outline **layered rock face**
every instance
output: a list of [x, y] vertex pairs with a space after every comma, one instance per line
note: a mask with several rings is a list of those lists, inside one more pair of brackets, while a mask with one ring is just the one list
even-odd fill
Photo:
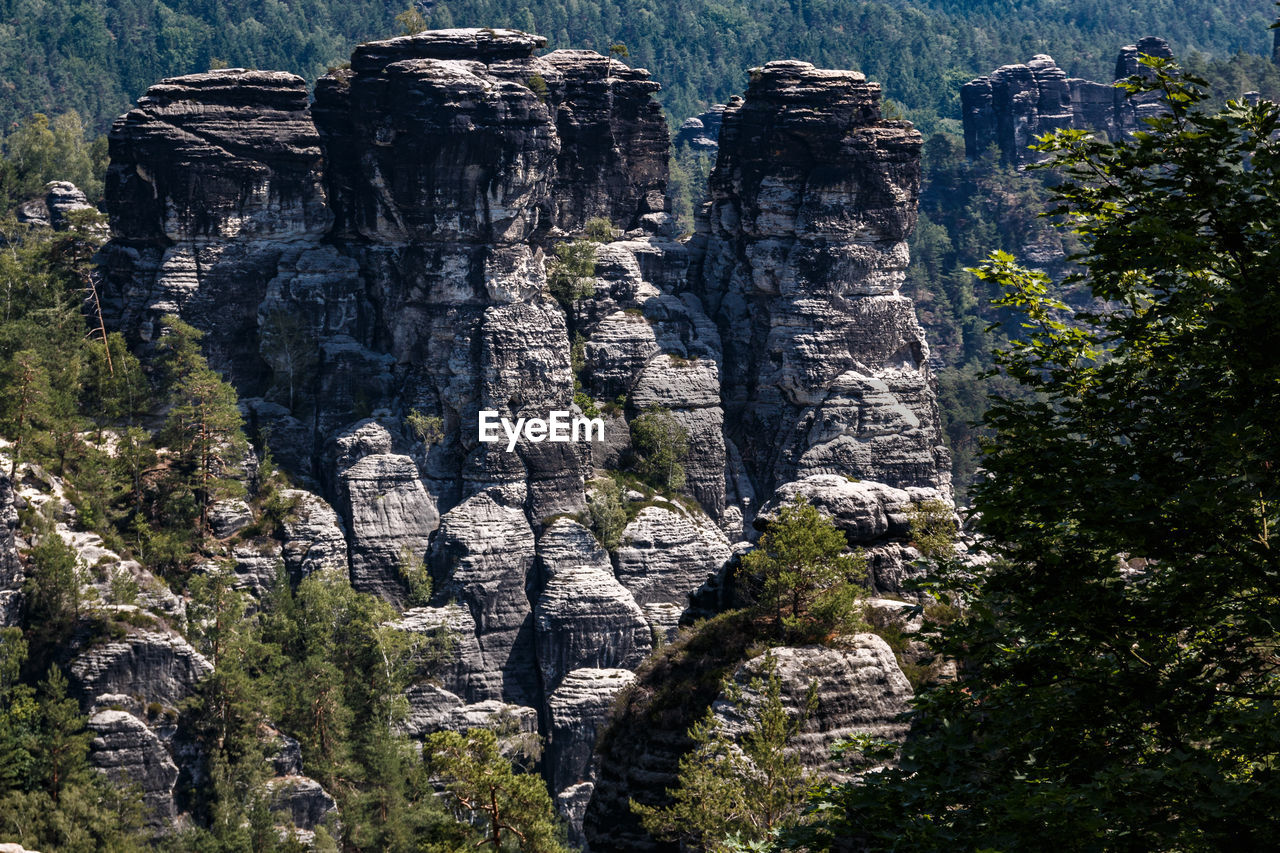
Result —
[[920, 177], [920, 136], [908, 123], [880, 119], [880, 88], [855, 72], [822, 70], [789, 60], [754, 69], [743, 104], [726, 109], [718, 159], [711, 177], [710, 233], [699, 288], [718, 325], [724, 350], [722, 384], [727, 434], [742, 462], [735, 476], [766, 497], [780, 484], [813, 474], [838, 474], [890, 484], [949, 490], [949, 473], [927, 361], [928, 348], [910, 300], [898, 293], [908, 262], [907, 238], [915, 224]]
[[258, 310], [281, 257], [324, 234], [329, 218], [321, 171], [322, 153], [314, 123], [310, 120], [306, 82], [292, 74], [234, 69], [168, 80], [149, 89], [134, 109], [116, 121], [110, 136], [110, 164], [105, 188], [113, 238], [103, 258], [108, 268], [103, 309], [114, 322], [145, 342], [156, 339], [160, 316], [176, 313], [206, 332], [205, 349], [212, 363], [236, 379], [237, 385], [253, 397], [269, 377], [258, 351]]
[[[832, 760], [831, 749], [837, 742], [857, 733], [887, 740], [904, 738], [908, 727], [898, 717], [908, 711], [913, 692], [886, 642], [875, 634], [859, 634], [849, 637], [844, 647], [780, 647], [744, 663], [734, 675], [734, 680], [742, 689], [742, 698], [736, 705], [722, 695], [712, 707], [724, 730], [736, 739], [752, 725], [751, 710], [759, 707], [770, 668], [776, 672], [783, 706], [791, 717], [805, 720], [791, 747], [807, 768], [833, 779], [843, 779], [838, 763]], [[816, 685], [815, 704], [810, 712], [806, 707], [810, 685]]]
[[[995, 146], [1006, 163], [1024, 164], [1040, 159], [1041, 155], [1028, 149], [1038, 136], [1067, 128], [1097, 131], [1114, 140], [1143, 126], [1140, 119], [1160, 113], [1159, 100], [1149, 95], [1130, 98], [1113, 83], [1107, 84], [1067, 77], [1050, 56], [1041, 53], [1025, 64], [1005, 65], [988, 75], [974, 79], [960, 90], [967, 156], [976, 157]], [[1137, 60], [1144, 55], [1169, 59], [1173, 54], [1164, 39], [1149, 36], [1121, 49], [1116, 65], [1115, 78], [1117, 82], [1147, 70]]]
[[18, 525], [18, 516], [14, 500], [14, 492], [11, 481], [7, 474], [0, 474], [0, 627], [17, 626], [20, 620], [21, 591], [25, 578], [19, 558], [15, 536], [15, 531]]
[[[648, 73], [583, 50], [537, 54], [546, 40], [522, 32], [483, 29], [429, 32], [359, 46], [349, 65], [318, 80], [312, 105], [299, 77], [234, 69], [163, 81], [113, 127], [108, 199], [114, 238], [104, 251], [107, 320], [147, 349], [170, 313], [203, 330], [208, 358], [238, 389], [250, 426], [302, 485], [280, 541], [234, 548], [241, 586], [259, 596], [281, 567], [295, 580], [317, 572], [340, 573], [403, 610], [396, 628], [454, 638], [440, 681], [410, 688], [405, 733], [511, 724], [549, 739], [543, 769], [577, 839], [598, 776], [594, 745], [614, 698], [656, 644], [708, 609], [735, 553], [792, 493], [818, 495], [852, 541], [900, 550], [907, 504], [950, 493], [924, 341], [910, 301], [900, 295], [920, 178], [920, 136], [906, 123], [879, 119], [879, 88], [859, 75], [785, 61], [754, 70], [749, 90], [706, 121], [722, 120], [708, 231], [679, 241], [664, 202], [668, 131]], [[631, 420], [656, 407], [669, 411], [689, 435], [686, 498], [624, 490], [630, 518], [613, 553], [605, 552], [582, 522], [592, 479], [629, 462]], [[131, 639], [87, 654], [73, 666], [86, 702], [113, 714], [111, 696], [146, 695], [167, 708], [189, 691], [200, 666], [164, 638]], [[520, 439], [513, 448], [478, 440], [479, 411], [514, 419], [601, 407], [607, 440], [593, 444]], [[547, 292], [548, 250], [603, 217], [616, 233], [597, 246], [594, 291], [565, 308]], [[131, 725], [114, 717], [102, 719], [103, 769], [130, 762], [163, 814], [167, 769]], [[328, 815], [332, 802], [286, 760], [273, 787], [272, 808], [306, 831]], [[218, 530], [229, 535], [252, 520], [240, 503], [217, 507]], [[436, 591], [425, 607], [406, 582], [423, 565]], [[884, 576], [903, 568], [887, 556]]]

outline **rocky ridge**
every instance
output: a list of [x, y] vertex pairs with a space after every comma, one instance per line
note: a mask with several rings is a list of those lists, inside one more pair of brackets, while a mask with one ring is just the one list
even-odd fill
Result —
[[[664, 201], [668, 131], [647, 72], [586, 51], [538, 52], [546, 40], [514, 30], [431, 31], [359, 46], [349, 66], [320, 78], [310, 104], [304, 80], [287, 74], [230, 69], [167, 80], [151, 88], [113, 128], [107, 198], [114, 238], [102, 252], [104, 313], [144, 353], [171, 312], [203, 330], [208, 358], [237, 388], [251, 429], [304, 488], [276, 547], [234, 553], [243, 586], [258, 593], [280, 565], [295, 579], [317, 571], [347, 573], [353, 585], [404, 608], [410, 604], [403, 566], [420, 560], [432, 573], [434, 598], [403, 613], [402, 630], [450, 632], [457, 641], [438, 683], [413, 687], [404, 729], [411, 735], [513, 719], [548, 738], [546, 773], [575, 833], [591, 807], [598, 762], [591, 749], [607, 708], [650, 649], [695, 615], [708, 615], [691, 601], [723, 581], [737, 543], [753, 537], [790, 483], [830, 497], [829, 510], [854, 541], [899, 548], [906, 504], [950, 495], [925, 342], [910, 302], [900, 294], [919, 185], [919, 136], [907, 123], [880, 120], [878, 87], [857, 74], [784, 61], [753, 70], [747, 94], [724, 108], [708, 228], [688, 242], [677, 240]], [[581, 523], [591, 478], [623, 465], [630, 451], [628, 422], [655, 405], [671, 411], [690, 436], [686, 501], [628, 493], [633, 510], [616, 553], [606, 553]], [[134, 640], [79, 662], [87, 702], [142, 686], [166, 706], [193, 673], [160, 661], [167, 640]], [[530, 417], [579, 408], [576, 392], [604, 410], [608, 440], [590, 445], [520, 440], [513, 452], [477, 440], [478, 411]], [[546, 289], [550, 248], [602, 218], [616, 233], [598, 245], [594, 292], [564, 307]], [[324, 800], [304, 785], [281, 783], [279, 808], [306, 831]], [[242, 507], [227, 505], [216, 514], [224, 533], [247, 523]], [[104, 755], [135, 749], [104, 722]], [[415, 433], [409, 415], [439, 418], [439, 437]], [[162, 761], [137, 770], [163, 782]]]
[[1038, 54], [1025, 64], [1005, 65], [966, 84], [961, 91], [962, 113], [967, 156], [976, 157], [995, 146], [1006, 162], [1021, 165], [1039, 160], [1043, 156], [1029, 149], [1038, 136], [1069, 128], [1100, 132], [1115, 140], [1143, 126], [1141, 119], [1160, 113], [1159, 100], [1148, 94], [1131, 98], [1115, 84], [1147, 70], [1137, 60], [1143, 55], [1169, 59], [1173, 54], [1167, 42], [1159, 37], [1147, 37], [1121, 49], [1116, 65], [1114, 83], [1105, 84], [1066, 76], [1050, 55]]

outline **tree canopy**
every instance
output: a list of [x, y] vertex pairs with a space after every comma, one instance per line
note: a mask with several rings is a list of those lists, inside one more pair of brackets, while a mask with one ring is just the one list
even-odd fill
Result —
[[916, 701], [915, 726], [897, 768], [836, 789], [825, 798], [827, 822], [815, 846], [854, 836], [876, 850], [1035, 849], [1048, 837], [1063, 850], [1178, 850], [1263, 849], [1277, 837], [1280, 741], [1276, 655], [1280, 576], [1274, 537], [1280, 506], [1280, 365], [1271, 330], [1280, 319], [1280, 272], [1275, 235], [1280, 225], [1280, 105], [1233, 102], [1217, 112], [1204, 111], [1198, 83], [1166, 61], [1152, 61], [1148, 79], [1131, 81], [1131, 89], [1160, 91], [1169, 107], [1129, 142], [1113, 144], [1063, 130], [1043, 145], [1063, 180], [1054, 189], [1062, 224], [1078, 233], [1082, 247], [1073, 281], [1097, 297], [1090, 312], [1073, 312], [1053, 297], [1049, 280], [998, 252], [978, 273], [1004, 287], [1004, 305], [1023, 316], [1024, 337], [997, 355], [1002, 370], [1030, 393], [996, 400], [986, 419], [994, 433], [982, 463], [988, 475], [975, 487], [976, 508], [995, 560], [986, 566], [942, 570], [935, 594], [967, 601], [967, 614], [935, 637], [936, 649], [962, 661], [958, 680], [927, 691]]

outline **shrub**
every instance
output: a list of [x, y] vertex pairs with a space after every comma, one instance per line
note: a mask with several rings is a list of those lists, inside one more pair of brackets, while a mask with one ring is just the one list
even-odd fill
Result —
[[633, 445], [640, 458], [637, 464], [637, 471], [660, 487], [677, 491], [683, 489], [685, 484], [685, 473], [682, 463], [689, 454], [688, 431], [669, 410], [654, 405], [647, 408], [644, 413], [632, 421], [630, 426]]
[[548, 268], [547, 282], [550, 293], [566, 308], [581, 299], [594, 295], [594, 280], [597, 248], [595, 243], [584, 239], [556, 245], [553, 250], [555, 255]]

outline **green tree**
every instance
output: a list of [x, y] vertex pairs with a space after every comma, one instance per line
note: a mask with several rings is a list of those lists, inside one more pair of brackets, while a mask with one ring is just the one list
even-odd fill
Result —
[[444, 437], [443, 420], [440, 416], [428, 415], [417, 409], [412, 409], [404, 418], [405, 424], [413, 434], [426, 445], [438, 444]]
[[621, 543], [621, 537], [627, 522], [626, 512], [622, 502], [622, 495], [618, 484], [611, 478], [600, 478], [592, 481], [588, 497], [588, 508], [591, 524], [591, 529], [602, 546], [611, 552], [616, 550]]
[[76, 554], [55, 531], [50, 530], [41, 536], [39, 542], [27, 552], [27, 579], [23, 588], [29, 637], [37, 652], [37, 659], [43, 661], [45, 656], [64, 644], [74, 629], [80, 614], [81, 594]]
[[544, 782], [538, 775], [516, 773], [508, 760], [502, 755], [497, 735], [488, 729], [471, 729], [465, 734], [449, 731], [433, 733], [423, 743], [423, 757], [432, 778], [440, 785], [459, 819], [477, 827], [480, 837], [471, 847], [486, 845], [493, 851], [520, 851], [524, 853], [559, 853], [567, 850], [562, 840], [563, 832]]
[[67, 681], [57, 667], [50, 667], [47, 677], [41, 685], [38, 703], [40, 723], [33, 750], [34, 764], [34, 782], [57, 804], [66, 788], [85, 783], [92, 771], [88, 763], [89, 746], [93, 736], [87, 730], [76, 700], [67, 696]]
[[800, 821], [811, 781], [792, 745], [816, 707], [816, 683], [810, 686], [804, 706], [794, 715], [785, 704], [775, 656], [766, 652], [760, 672], [754, 674], [745, 690], [731, 679], [723, 687], [729, 703], [720, 712], [740, 723], [740, 733], [729, 732], [714, 707], [688, 731], [695, 747], [680, 758], [677, 788], [667, 790], [673, 801], [669, 806], [654, 807], [632, 802], [631, 809], [640, 815], [645, 829], [660, 839], [679, 840], [695, 849], [723, 853], [770, 839], [778, 830]]
[[557, 244], [554, 248], [555, 258], [548, 264], [547, 279], [549, 292], [566, 308], [579, 300], [593, 295], [597, 245], [590, 240], [582, 239]]
[[234, 389], [209, 367], [198, 349], [200, 333], [171, 315], [164, 320], [165, 329], [174, 342], [165, 344], [163, 362], [166, 375], [172, 379], [169, 392], [171, 407], [161, 436], [176, 453], [176, 460], [170, 481], [175, 494], [189, 498], [194, 508], [198, 535], [206, 531], [209, 504], [215, 500], [239, 494], [243, 487], [229, 475], [235, 470], [247, 447]]
[[596, 217], [588, 220], [584, 225], [584, 233], [587, 239], [596, 243], [608, 243], [615, 239], [619, 232], [613, 226], [609, 219], [604, 217]]
[[996, 254], [980, 272], [1006, 289], [1005, 303], [1024, 317], [1025, 337], [998, 355], [1002, 368], [1033, 394], [996, 401], [986, 419], [994, 431], [974, 504], [997, 559], [984, 566], [942, 572], [939, 595], [961, 595], [971, 606], [935, 641], [937, 651], [963, 660], [958, 678], [917, 697], [916, 724], [899, 767], [837, 789], [824, 803], [829, 825], [813, 846], [847, 845], [849, 835], [873, 850], [1034, 849], [1050, 837], [1061, 850], [1143, 851], [1265, 849], [1280, 832], [1280, 724], [1276, 662], [1280, 566], [1272, 537], [1279, 519], [1280, 371], [1271, 332], [1280, 317], [1280, 271], [1274, 262], [1280, 218], [1280, 105], [1233, 102], [1214, 114], [1200, 110], [1201, 93], [1169, 63], [1152, 62], [1150, 82], [1134, 81], [1130, 89], [1160, 91], [1168, 109], [1131, 140], [1112, 144], [1064, 131], [1044, 144], [1061, 176], [1059, 215], [1084, 241], [1075, 280], [1095, 297], [1093, 312], [1075, 315], [1053, 297], [1045, 275], [1019, 268], [1008, 255]]
[[783, 504], [756, 547], [742, 558], [741, 574], [747, 596], [759, 614], [768, 619], [783, 642], [822, 640], [832, 633], [849, 633], [859, 625], [858, 603], [865, 574], [865, 562], [860, 555], [846, 554], [847, 542], [843, 533], [835, 527], [830, 518], [802, 497]]
[[689, 454], [688, 431], [670, 411], [655, 405], [648, 406], [645, 412], [631, 421], [630, 428], [633, 446], [639, 457], [636, 466], [637, 472], [662, 488], [678, 491], [685, 487], [685, 473], [683, 463]]
[[48, 375], [38, 352], [28, 349], [16, 353], [4, 367], [3, 385], [12, 392], [5, 395], [3, 409], [5, 432], [13, 437], [12, 455], [9, 476], [13, 478], [29, 442], [50, 420], [49, 402], [52, 395]]
[[427, 29], [427, 23], [421, 12], [416, 5], [412, 5], [407, 9], [395, 16], [395, 21], [400, 26], [402, 35], [414, 35]]

